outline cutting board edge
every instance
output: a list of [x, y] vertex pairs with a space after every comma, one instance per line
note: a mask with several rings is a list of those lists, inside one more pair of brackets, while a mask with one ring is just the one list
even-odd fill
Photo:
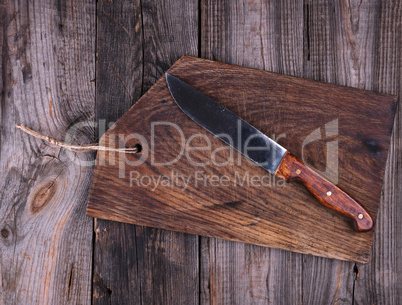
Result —
[[[285, 75], [267, 71], [260, 70], [258, 69], [239, 66], [222, 62], [220, 64], [258, 71], [270, 74], [274, 74], [279, 76], [283, 76], [289, 78], [302, 79], [302, 78], [294, 76]], [[373, 91], [369, 91], [375, 94], [384, 95], [389, 97], [393, 97], [392, 103], [393, 105], [393, 123], [390, 132], [391, 134], [395, 124], [394, 121], [398, 99], [398, 97], [393, 95], [386, 94]], [[184, 55], [169, 69], [169, 71], [179, 64], [184, 60], [195, 60], [206, 61], [216, 63], [216, 62], [205, 59]], [[365, 256], [363, 260], [350, 260], [337, 257], [330, 257], [328, 254], [327, 257], [349, 261], [357, 261], [363, 263], [367, 263], [370, 259], [371, 250], [368, 256]], [[359, 91], [364, 89], [361, 89], [328, 83], [324, 84], [338, 87], [343, 87]], [[296, 250], [290, 249], [286, 250], [290, 251], [309, 254], [311, 255], [324, 256], [319, 254], [313, 254]], [[388, 144], [387, 148], [388, 154], [387, 160], [389, 157], [389, 149], [390, 145], [391, 137], [388, 137]], [[146, 92], [141, 99], [148, 95], [152, 93], [152, 88]], [[93, 216], [89, 214], [88, 206], [89, 208], [89, 202], [93, 200], [90, 192], [90, 197], [87, 208], [88, 216]], [[156, 83], [161, 83], [161, 81], [164, 81], [164, 76], [160, 77]], [[322, 82], [312, 80], [308, 80], [319, 84], [323, 84]], [[136, 107], [137, 103], [135, 103], [128, 112], [132, 111], [132, 109]], [[106, 218], [102, 218], [105, 219], [119, 221], [118, 219]], [[384, 176], [381, 178], [382, 186], [384, 182]], [[370, 249], [372, 248], [372, 240], [371, 238]], [[94, 184], [91, 185], [91, 191], [94, 187]], [[268, 245], [261, 245], [265, 247], [271, 247]], [[103, 138], [110, 130], [101, 137]], [[380, 203], [379, 201], [377, 208], [377, 210]], [[283, 247], [278, 249], [284, 249]], [[363, 91], [368, 91], [367, 89]], [[215, 238], [220, 238], [219, 236]], [[241, 242], [245, 241], [238, 241]]]
[[[382, 92], [378, 91], [359, 88], [353, 87], [346, 85], [337, 84], [329, 82], [321, 81], [316, 80], [308, 78], [304, 78], [300, 76], [297, 76], [264, 70], [256, 68], [238, 65], [236, 64], [226, 63], [222, 61], [217, 61], [189, 55], [183, 55], [165, 72], [172, 72], [175, 68], [179, 64], [188, 60], [193, 61], [216, 63], [225, 66], [230, 66], [238, 68], [252, 70], [261, 73], [265, 73], [277, 76], [291, 79], [302, 80], [307, 80], [318, 85], [322, 85], [323, 84], [328, 85], [334, 88], [343, 88], [350, 89], [357, 92], [365, 92], [370, 93], [374, 95], [379, 95], [385, 97], [393, 98], [394, 99], [392, 103], [395, 103], [393, 113], [395, 118], [397, 102], [399, 101], [399, 97], [396, 95]], [[164, 74], [158, 81], [165, 78]]]
[[[367, 255], [359, 255], [353, 258], [349, 258], [341, 255], [335, 255], [330, 252], [325, 253], [328, 255], [323, 256], [323, 253], [320, 253], [308, 250], [304, 252], [296, 249], [291, 249], [285, 250], [282, 248], [263, 244], [255, 243], [248, 243], [238, 239], [230, 238], [226, 238], [224, 239], [220, 237], [211, 235], [201, 234], [195, 233], [190, 230], [186, 231], [180, 230], [175, 230], [168, 227], [163, 226], [153, 227], [141, 222], [130, 222], [122, 221], [125, 223], [129, 224], [142, 226], [155, 229], [162, 229], [182, 233], [200, 236], [208, 238], [212, 238], [224, 240], [228, 240], [234, 242], [257, 246], [279, 250], [288, 251], [306, 255], [310, 255], [318, 257], [324, 257], [331, 259], [339, 260], [349, 262], [353, 262], [365, 264], [369, 263], [371, 258], [371, 249]], [[101, 217], [94, 211], [87, 207], [86, 216], [88, 217], [112, 221], [122, 222], [119, 218], [111, 217]]]

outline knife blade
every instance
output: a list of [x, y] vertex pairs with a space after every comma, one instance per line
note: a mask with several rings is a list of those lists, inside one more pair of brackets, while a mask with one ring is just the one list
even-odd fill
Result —
[[229, 110], [198, 90], [173, 75], [166, 73], [166, 79], [168, 87], [173, 98], [182, 111], [195, 122], [269, 172], [276, 175], [288, 182], [295, 181], [301, 182], [321, 204], [346, 216], [352, 220], [353, 228], [357, 231], [363, 232], [371, 230], [374, 224], [373, 220], [365, 208], [344, 191], [306, 165], [299, 159], [273, 140]]

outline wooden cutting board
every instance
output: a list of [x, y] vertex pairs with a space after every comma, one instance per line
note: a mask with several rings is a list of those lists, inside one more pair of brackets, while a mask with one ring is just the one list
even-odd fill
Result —
[[[236, 153], [232, 154], [226, 145], [188, 118], [176, 105], [169, 92], [163, 76], [100, 140], [101, 145], [132, 147], [139, 143], [143, 150], [137, 155], [118, 153], [98, 153], [86, 215], [99, 218], [231, 240], [333, 258], [366, 263], [370, 257], [373, 232], [356, 233], [346, 218], [321, 205], [301, 186], [295, 183], [285, 183]], [[292, 153], [326, 176], [363, 204], [376, 220], [397, 98], [395, 96], [329, 84], [196, 58], [184, 56], [169, 69], [169, 73], [183, 80], [219, 102], [266, 134], [276, 139]]]

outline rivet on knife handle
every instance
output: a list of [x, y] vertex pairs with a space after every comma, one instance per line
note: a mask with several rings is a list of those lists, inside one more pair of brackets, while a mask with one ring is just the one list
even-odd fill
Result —
[[[345, 215], [353, 219], [355, 231], [369, 231], [373, 226], [373, 220], [364, 208], [355, 200], [335, 185], [306, 166], [300, 160], [293, 156], [283, 147], [229, 110], [195, 88], [170, 74], [166, 74], [167, 85], [175, 101], [183, 112], [195, 122], [269, 172], [277, 175], [288, 181], [297, 180], [304, 184], [309, 191], [325, 206]], [[252, 151], [248, 151], [247, 147], [253, 147]]]
[[370, 231], [373, 227], [373, 220], [366, 210], [354, 199], [341, 189], [308, 167], [299, 159], [288, 152], [287, 151], [275, 174], [286, 181], [296, 181], [300, 182], [315, 196], [317, 200], [325, 206], [345, 215], [352, 219], [355, 231]]

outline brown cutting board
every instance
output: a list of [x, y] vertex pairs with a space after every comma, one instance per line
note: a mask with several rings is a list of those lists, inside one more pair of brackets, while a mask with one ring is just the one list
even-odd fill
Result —
[[[364, 263], [369, 260], [374, 232], [355, 233], [346, 218], [322, 206], [301, 186], [295, 183], [285, 183], [236, 153], [231, 153], [228, 146], [188, 118], [176, 105], [170, 94], [164, 76], [101, 138], [101, 145], [132, 147], [139, 142], [143, 150], [137, 155], [118, 153], [98, 153], [87, 211], [88, 216], [243, 242], [321, 256]], [[180, 59], [169, 69], [169, 73], [183, 80], [219, 102], [266, 134], [276, 139], [292, 153], [326, 176], [363, 204], [375, 219], [377, 214], [397, 98], [384, 94], [329, 84], [185, 56]]]

